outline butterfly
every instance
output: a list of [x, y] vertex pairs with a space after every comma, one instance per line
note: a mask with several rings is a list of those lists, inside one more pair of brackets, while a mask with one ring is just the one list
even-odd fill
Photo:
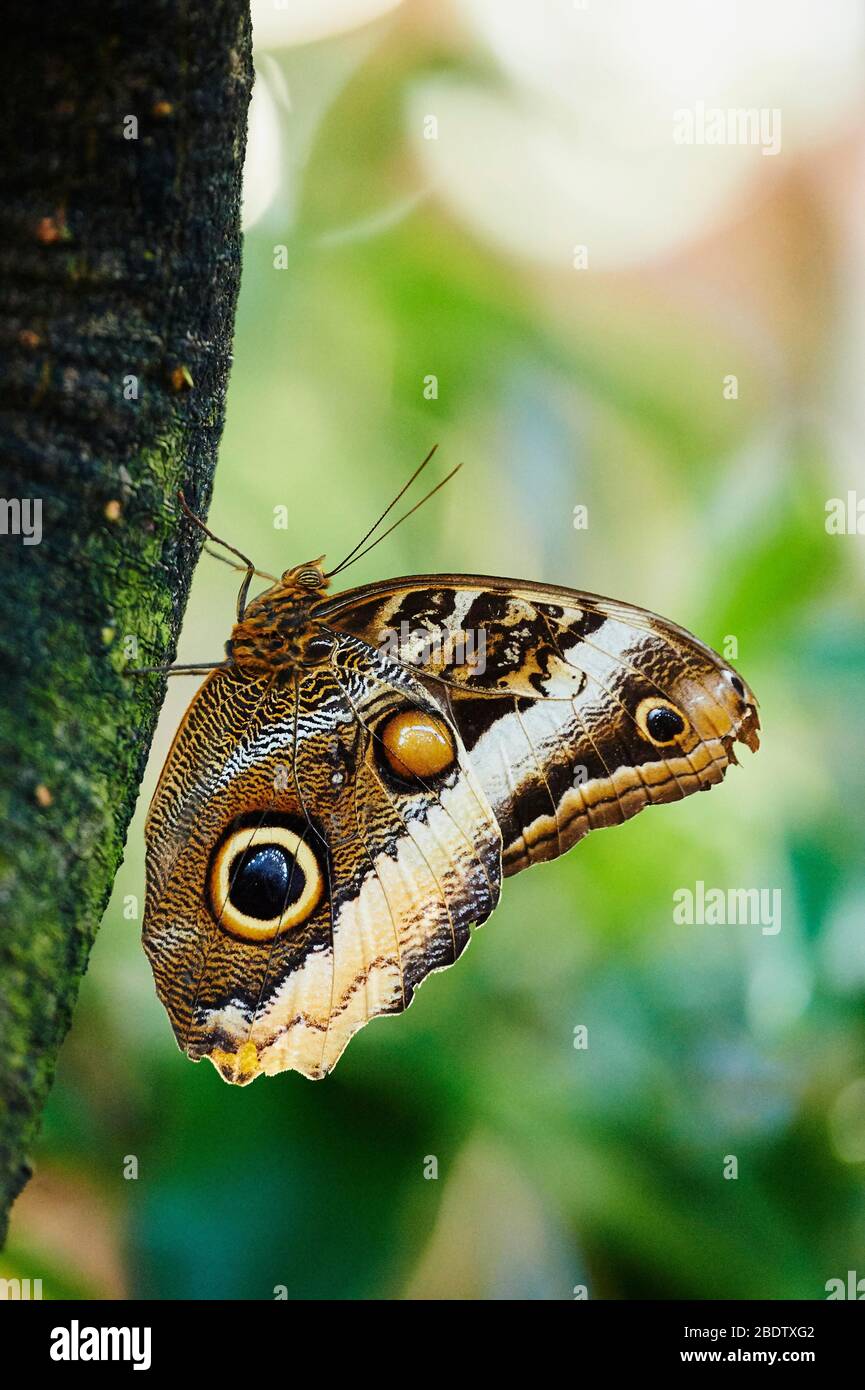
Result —
[[553, 585], [463, 573], [395, 578], [330, 595], [329, 580], [394, 529], [363, 548], [421, 468], [337, 569], [325, 573], [321, 558], [292, 567], [249, 601], [253, 562], [214, 536], [183, 502], [185, 512], [210, 538], [241, 561], [245, 575], [224, 660], [210, 667], [175, 736], [148, 813], [144, 945], [179, 1045], [195, 1061], [207, 1056], [227, 1082], [241, 1084], [290, 1069], [320, 1079], [332, 1069], [352, 1036], [372, 1018], [405, 1011], [425, 977], [453, 964], [498, 903], [503, 878], [559, 856], [594, 829], [621, 824], [649, 805], [669, 802], [719, 783], [735, 758], [735, 742], [759, 747], [757, 701], [741, 677], [720, 656], [678, 625], [634, 605]]

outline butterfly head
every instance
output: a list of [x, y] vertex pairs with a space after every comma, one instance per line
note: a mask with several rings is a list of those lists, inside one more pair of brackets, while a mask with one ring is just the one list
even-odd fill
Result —
[[286, 590], [303, 598], [316, 595], [325, 591], [329, 584], [329, 578], [322, 567], [325, 556], [321, 554], [318, 558], [295, 566], [285, 571], [276, 587], [280, 592]]

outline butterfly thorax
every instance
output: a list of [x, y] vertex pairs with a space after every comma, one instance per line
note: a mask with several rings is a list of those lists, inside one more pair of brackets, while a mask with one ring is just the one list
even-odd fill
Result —
[[313, 618], [313, 610], [327, 586], [327, 580], [314, 561], [287, 571], [277, 583], [249, 603], [234, 628], [226, 648], [227, 654], [236, 666], [253, 673], [282, 672], [319, 664], [329, 659], [333, 640]]

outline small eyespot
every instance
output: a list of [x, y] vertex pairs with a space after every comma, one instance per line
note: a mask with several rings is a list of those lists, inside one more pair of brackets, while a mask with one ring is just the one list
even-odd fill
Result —
[[307, 920], [319, 902], [323, 888], [323, 877], [314, 853], [301, 837], [284, 825], [270, 824], [243, 828], [233, 831], [218, 848], [211, 863], [208, 885], [211, 912], [219, 925], [236, 936], [251, 941], [268, 941]]
[[744, 685], [740, 677], [734, 673], [730, 673], [730, 682], [733, 688], [740, 697], [744, 699], [746, 694]]
[[380, 746], [386, 765], [402, 781], [425, 781], [442, 775], [455, 763], [456, 749], [452, 733], [443, 719], [419, 709], [405, 709], [389, 716], [379, 729]]
[[637, 709], [635, 717], [640, 730], [654, 746], [670, 746], [688, 732], [690, 726], [682, 712], [668, 700], [660, 697], [648, 697], [643, 699]]

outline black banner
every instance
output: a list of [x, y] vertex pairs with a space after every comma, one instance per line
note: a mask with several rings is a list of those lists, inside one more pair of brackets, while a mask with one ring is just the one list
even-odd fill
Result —
[[[194, 1375], [197, 1384], [233, 1375], [249, 1378], [254, 1366], [283, 1365], [287, 1379], [311, 1356], [320, 1357], [322, 1329], [315, 1328], [315, 1305], [305, 1305], [300, 1338], [296, 1311], [285, 1302], [203, 1302], [90, 1304], [12, 1300], [0, 1310], [0, 1326], [5, 1358], [20, 1357], [32, 1372], [59, 1378], [102, 1370]], [[494, 1304], [491, 1311], [497, 1344], [503, 1353], [517, 1341], [531, 1346], [535, 1315], [541, 1318], [545, 1363], [553, 1348], [547, 1340], [562, 1335], [564, 1354], [577, 1357], [581, 1368], [591, 1362], [595, 1373], [711, 1366], [810, 1367], [825, 1375], [848, 1364], [862, 1348], [863, 1312], [847, 1300], [820, 1302], [580, 1302], [566, 1310], [530, 1313], [526, 1304], [505, 1335], [498, 1328]], [[335, 1330], [334, 1317], [349, 1319], [354, 1337], [360, 1317], [368, 1321], [366, 1337], [378, 1323], [390, 1365], [404, 1326], [409, 1328], [406, 1350], [418, 1350], [412, 1312], [378, 1304], [340, 1304], [338, 1314], [325, 1302], [321, 1313]], [[450, 1339], [424, 1337], [424, 1378], [438, 1346], [453, 1371], [456, 1349]], [[483, 1329], [487, 1314], [476, 1312], [477, 1346], [487, 1356], [492, 1345]], [[334, 1331], [327, 1334], [335, 1375], [345, 1334]], [[370, 1358], [363, 1375], [374, 1374], [375, 1358]]]

